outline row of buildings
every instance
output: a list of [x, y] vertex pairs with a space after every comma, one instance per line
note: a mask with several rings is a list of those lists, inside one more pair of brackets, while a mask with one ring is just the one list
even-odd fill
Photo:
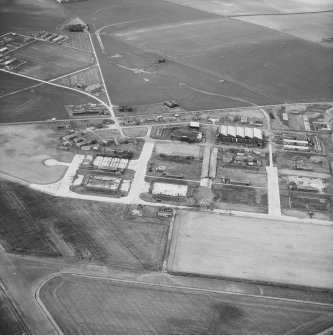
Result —
[[264, 134], [262, 130], [257, 128], [253, 128], [236, 126], [230, 126], [222, 125], [219, 130], [218, 137], [217, 135], [217, 140], [223, 143], [230, 144], [243, 144], [248, 146], [252, 146], [263, 147], [264, 145]]

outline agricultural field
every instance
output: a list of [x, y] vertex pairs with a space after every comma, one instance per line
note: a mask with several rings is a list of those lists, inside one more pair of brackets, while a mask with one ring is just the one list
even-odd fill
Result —
[[[115, 205], [50, 196], [11, 182], [1, 181], [1, 192], [0, 203], [2, 211], [0, 237], [1, 244], [8, 251], [23, 254], [32, 254], [40, 256], [60, 256], [73, 258], [82, 261], [104, 265], [115, 265], [132, 268], [156, 270], [161, 268], [166, 245], [169, 224], [168, 220], [160, 219], [155, 216], [132, 217], [128, 215], [127, 207], [123, 205]], [[92, 221], [91, 212], [95, 213]]]
[[[333, 325], [331, 320], [332, 314], [331, 308], [325, 311], [323, 307], [312, 305], [305, 306], [300, 303], [284, 302], [271, 299], [264, 299], [227, 295], [217, 292], [198, 291], [194, 288], [177, 286], [168, 287], [137, 283], [128, 283], [115, 280], [97, 279], [82, 276], [64, 275], [50, 279], [42, 288], [40, 292], [40, 298], [45, 306], [64, 333], [77, 334], [134, 334], [227, 334], [233, 335], [258, 334], [265, 334], [278, 335], [289, 332], [293, 332], [300, 329], [304, 335], [310, 335], [326, 329]], [[62, 313], [65, 308], [68, 313]]]
[[333, 27], [332, 18], [324, 13], [310, 13], [304, 14], [284, 15], [275, 15], [263, 16], [257, 15], [254, 17], [239, 17], [240, 20], [259, 25], [282, 32], [283, 33], [314, 42], [321, 43], [325, 43], [325, 39], [332, 39], [332, 29]]
[[267, 190], [264, 188], [257, 188], [249, 186], [240, 186], [224, 184], [218, 184], [214, 183], [212, 189], [214, 196], [214, 203], [217, 208], [224, 209], [230, 209], [248, 211], [260, 212], [267, 213], [268, 200], [267, 197]]
[[333, 247], [331, 242], [333, 237], [333, 230], [331, 226], [317, 225], [266, 220], [255, 218], [246, 218], [216, 215], [186, 211], [180, 211], [176, 218], [167, 269], [174, 273], [199, 274], [209, 276], [235, 278], [242, 280], [277, 283], [284, 285], [294, 285], [333, 289]]
[[88, 69], [77, 73], [76, 74], [67, 76], [56, 81], [54, 82], [56, 83], [71, 87], [73, 87], [77, 88], [77, 85], [88, 86], [92, 84], [99, 83], [101, 83], [101, 80], [98, 68], [97, 66], [93, 66]]
[[[235, 0], [231, 2], [227, 0], [221, 0], [217, 2], [213, 0], [191, 0], [186, 2], [186, 6], [221, 15], [235, 16], [240, 15], [276, 14], [282, 14], [296, 12], [318, 11], [323, 10], [331, 10], [332, 8], [330, 0], [323, 0], [315, 2], [304, 0], [281, 1], [279, 0], [260, 1], [242, 0]], [[169, 0], [173, 3], [184, 5], [182, 0]]]
[[12, 302], [3, 289], [0, 286], [0, 334], [13, 335], [21, 334], [30, 335], [31, 333], [29, 329], [20, 315]]
[[38, 83], [40, 82], [25, 78], [21, 78], [6, 72], [0, 71], [0, 99], [8, 94], [9, 94], [29, 88], [31, 86], [40, 84]]
[[95, 60], [91, 53], [46, 42], [40, 41], [36, 41], [9, 54], [14, 57], [27, 61], [25, 65], [19, 68], [17, 72], [31, 77], [46, 80], [53, 79], [67, 73], [75, 71], [93, 64]]
[[66, 31], [66, 35], [69, 37], [63, 44], [71, 47], [88, 51], [93, 52], [93, 50], [88, 33], [81, 32], [77, 32], [73, 33]]
[[0, 119], [0, 123], [20, 122], [37, 121], [44, 121], [52, 119], [50, 118], [63, 119], [68, 119], [68, 115], [63, 105], [69, 105], [75, 103], [79, 104], [96, 103], [96, 100], [73, 90], [68, 90], [66, 89], [45, 84], [11, 95], [7, 96], [1, 99]]
[[13, 177], [32, 183], [46, 184], [55, 182], [63, 176], [67, 168], [63, 166], [44, 166], [43, 161], [47, 159], [55, 159], [62, 162], [70, 162], [73, 157], [73, 153], [57, 151], [56, 146], [57, 143], [56, 138], [65, 134], [65, 130], [53, 129], [46, 125], [36, 124], [30, 124], [28, 125], [9, 125], [0, 127], [0, 172]]

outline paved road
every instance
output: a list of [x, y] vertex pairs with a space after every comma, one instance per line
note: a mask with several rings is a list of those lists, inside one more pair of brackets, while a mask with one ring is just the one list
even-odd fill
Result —
[[266, 168], [268, 180], [267, 186], [268, 184], [268, 209], [269, 215], [276, 217], [282, 216], [281, 215], [280, 195], [279, 188], [278, 175], [278, 171], [276, 167], [270, 166]]

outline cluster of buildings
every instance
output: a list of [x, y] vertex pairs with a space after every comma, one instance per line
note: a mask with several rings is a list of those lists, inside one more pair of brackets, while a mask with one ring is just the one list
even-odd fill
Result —
[[90, 116], [103, 115], [108, 115], [109, 111], [107, 107], [102, 104], [90, 103], [86, 104], [74, 105], [65, 105], [65, 108], [70, 117]]
[[219, 130], [218, 137], [217, 135], [217, 140], [225, 144], [239, 144], [249, 146], [264, 147], [264, 134], [262, 130], [257, 128], [253, 128], [236, 126], [230, 126], [222, 125]]
[[40, 31], [36, 33], [33, 33], [31, 36], [36, 39], [53, 43], [60, 43], [64, 41], [69, 37], [62, 35], [60, 35], [55, 33], [51, 33], [44, 31]]
[[283, 134], [282, 139], [283, 148], [284, 150], [301, 151], [310, 151], [310, 139], [305, 135], [299, 135]]

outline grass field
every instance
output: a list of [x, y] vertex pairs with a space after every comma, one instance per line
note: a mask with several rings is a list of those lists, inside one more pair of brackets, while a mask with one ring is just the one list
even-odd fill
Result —
[[168, 271], [211, 276], [226, 277], [266, 282], [333, 289], [333, 228], [329, 226], [312, 225], [248, 218], [224, 216], [181, 211], [176, 219], [168, 262]]
[[332, 326], [332, 309], [296, 303], [249, 297], [243, 297], [196, 290], [191, 288], [154, 286], [67, 275], [56, 277], [50, 280], [41, 288], [40, 298], [62, 331], [66, 334], [139, 334], [204, 334], [211, 335], [215, 334], [242, 335], [252, 334], [263, 335], [299, 334], [306, 335], [313, 335]]
[[11, 335], [23, 334], [30, 335], [31, 333], [13, 304], [2, 288], [0, 288], [0, 334]]
[[44, 121], [52, 118], [63, 119], [68, 119], [68, 115], [65, 110], [64, 105], [75, 104], [96, 103], [96, 100], [75, 91], [53, 86], [44, 83], [43, 85], [8, 96], [1, 99], [0, 118], [1, 123], [13, 122]]
[[145, 127], [136, 127], [134, 128], [123, 128], [123, 133], [124, 131], [125, 136], [130, 137], [143, 137], [147, 135], [147, 133], [148, 129]]
[[[275, 103], [273, 100], [250, 91], [229, 82], [224, 84], [221, 91], [221, 85], [218, 81], [220, 76], [216, 71], [206, 71], [206, 69], [191, 68], [187, 61], [183, 64], [170, 60], [161, 66], [156, 66], [156, 60], [164, 56], [151, 53], [150, 51], [128, 44], [114, 38], [108, 34], [103, 34], [101, 36], [109, 57], [107, 59], [104, 54], [99, 51], [99, 46], [94, 38], [96, 50], [98, 54], [106, 84], [109, 90], [113, 103], [118, 104], [145, 105], [159, 103], [169, 99], [176, 99], [182, 107], [188, 110], [194, 110], [211, 109], [225, 107], [249, 106], [250, 104], [242, 100], [255, 102], [262, 105]], [[110, 58], [116, 54], [123, 56], [119, 58]], [[135, 73], [137, 69], [146, 71], [147, 72]], [[121, 80], [114, 81], [114, 77], [121, 78]]]
[[25, 65], [19, 68], [17, 72], [31, 77], [45, 80], [54, 78], [80, 69], [88, 66], [94, 63], [94, 59], [91, 53], [71, 48], [64, 47], [57, 44], [52, 44], [48, 42], [38, 41], [34, 42], [9, 54], [13, 56], [13, 57], [28, 61]]
[[[246, 43], [262, 43], [267, 40], [272, 41], [281, 39], [280, 34], [274, 32], [257, 26], [238, 21], [222, 18], [216, 19], [202, 20], [194, 22], [184, 22], [176, 24], [158, 26], [119, 32], [115, 33], [114, 36], [126, 42], [147, 50], [163, 54], [170, 57], [174, 57], [199, 53], [216, 50], [228, 47], [237, 46]], [[220, 33], [228, 30], [228, 34]]]
[[9, 125], [0, 127], [0, 171], [11, 176], [33, 183], [38, 183], [43, 184], [55, 182], [60, 179], [65, 172], [67, 168], [63, 166], [45, 166], [42, 162], [47, 159], [51, 158], [66, 162], [70, 162], [73, 156], [70, 152], [58, 151], [56, 149], [57, 142], [56, 138], [66, 133], [64, 131], [56, 130], [50, 128], [45, 125], [40, 125]]
[[256, 44], [246, 43], [233, 47], [224, 47], [215, 52], [188, 55], [186, 59], [189, 63], [212, 70], [245, 84], [274, 96], [283, 101], [328, 101], [332, 99], [333, 83], [331, 78], [333, 49], [323, 47], [319, 45], [298, 39], [284, 37], [277, 40], [268, 40], [262, 43]]
[[1, 181], [1, 188], [0, 207], [2, 211], [0, 234], [0, 241], [5, 249], [16, 253], [27, 254], [70, 257], [82, 261], [106, 265], [116, 265], [125, 267], [155, 270], [161, 268], [165, 249], [169, 225], [167, 220], [155, 217], [133, 217], [127, 214], [127, 206], [100, 203], [96, 202], [53, 197], [14, 183]]
[[[259, 188], [240, 186], [224, 184], [213, 184], [212, 190], [214, 195], [214, 202], [217, 208], [226, 209], [224, 208], [248, 211], [263, 212], [267, 212], [267, 207], [268, 203], [267, 196], [267, 190], [264, 188]], [[266, 175], [260, 173], [259, 178], [265, 178], [266, 180]], [[247, 175], [243, 174], [243, 178], [248, 180]]]

